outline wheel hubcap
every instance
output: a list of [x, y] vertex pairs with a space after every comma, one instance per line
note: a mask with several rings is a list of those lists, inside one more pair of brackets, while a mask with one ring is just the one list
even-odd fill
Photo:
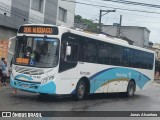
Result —
[[79, 96], [83, 96], [84, 94], [85, 88], [83, 84], [82, 83], [79, 87], [78, 92]]

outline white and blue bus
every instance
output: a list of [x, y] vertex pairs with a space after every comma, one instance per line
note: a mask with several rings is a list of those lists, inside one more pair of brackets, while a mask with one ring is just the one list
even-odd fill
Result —
[[72, 94], [76, 98], [80, 100], [86, 97], [87, 95], [97, 93], [102, 93], [125, 92], [129, 96], [133, 96], [135, 91], [146, 88], [154, 79], [155, 57], [154, 52], [150, 50], [126, 44], [126, 43], [116, 41], [114, 38], [106, 37], [102, 37], [70, 29], [65, 27], [43, 24], [28, 24], [20, 27], [18, 31], [16, 39], [15, 52], [13, 58], [12, 73], [10, 79], [10, 85], [13, 87], [21, 90], [43, 94], [52, 94], [56, 95], [63, 94]]

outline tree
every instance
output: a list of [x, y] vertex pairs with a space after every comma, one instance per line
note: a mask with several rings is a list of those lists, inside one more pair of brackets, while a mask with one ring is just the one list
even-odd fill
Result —
[[[86, 30], [93, 32], [98, 32], [98, 28], [96, 27], [98, 27], [98, 23], [94, 23], [92, 20], [85, 19], [83, 18], [79, 15], [75, 15], [75, 20], [74, 18], [75, 25], [78, 25], [75, 27], [79, 26], [77, 27], [82, 26], [80, 27], [85, 26], [86, 26]], [[82, 27], [82, 29], [83, 29], [83, 28]]]
[[78, 23], [81, 22], [82, 18], [80, 15], [75, 15], [74, 21]]

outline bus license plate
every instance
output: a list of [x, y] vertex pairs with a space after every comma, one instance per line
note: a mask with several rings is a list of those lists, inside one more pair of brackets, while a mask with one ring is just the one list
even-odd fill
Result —
[[23, 84], [22, 87], [27, 88], [29, 88], [29, 85], [25, 84]]

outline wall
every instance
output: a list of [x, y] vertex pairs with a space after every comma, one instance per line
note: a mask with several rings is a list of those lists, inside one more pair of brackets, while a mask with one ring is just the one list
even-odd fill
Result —
[[156, 59], [155, 64], [155, 79], [160, 79], [160, 44], [154, 43], [152, 47], [151, 45], [148, 49], [155, 51], [155, 61]]
[[[74, 26], [74, 22], [75, 8], [75, 3], [71, 2], [69, 2], [58, 0], [58, 7], [59, 5], [58, 9], [59, 11], [59, 7], [61, 7], [67, 10], [67, 22], [65, 23], [57, 19], [57, 25], [64, 25], [68, 27], [73, 27]], [[57, 13], [57, 17], [58, 19], [58, 15]], [[77, 1], [75, 0], [74, 0], [72, 1]]]
[[8, 56], [8, 42], [9, 38], [10, 38], [16, 35], [17, 31], [16, 29], [7, 28], [7, 27], [0, 26], [0, 58], [4, 57], [7, 58]]
[[133, 44], [133, 45], [141, 47], [144, 47], [143, 34], [143, 29], [137, 28], [122, 28], [121, 32], [121, 36], [124, 37], [125, 37], [133, 41], [134, 41]]
[[151, 50], [155, 51], [155, 56], [156, 60], [160, 61], [160, 44], [156, 43], [154, 43], [152, 47], [148, 48]]
[[11, 2], [12, 4], [11, 0], [7, 0], [3, 1], [5, 0], [0, 0], [0, 9], [1, 7], [0, 14], [0, 25], [8, 26], [13, 23], [10, 23], [9, 17], [11, 16]]
[[44, 2], [43, 5], [44, 3], [43, 8], [43, 12], [42, 13], [33, 9], [31, 9], [32, 4], [32, 0], [30, 0], [29, 13], [29, 23], [36, 23], [43, 24], [44, 22], [44, 16], [45, 8], [46, 0], [44, 0]]
[[17, 28], [15, 29], [19, 28], [19, 26], [23, 24], [28, 23], [28, 19], [29, 15], [28, 11], [29, 11], [30, 0], [2, 0], [4, 1], [0, 0], [0, 6], [3, 10], [0, 13], [0, 25], [1, 25], [12, 28]]
[[51, 24], [55, 24], [56, 26], [57, 16], [57, 10], [58, 12], [57, 8], [58, 4], [58, 0], [46, 0], [46, 4], [47, 8], [46, 6], [45, 8], [44, 23]]
[[144, 41], [144, 46], [147, 46], [148, 48], [149, 44], [149, 35], [150, 35], [147, 29], [144, 29], [144, 39], [143, 37]]
[[8, 16], [12, 15], [10, 14], [12, 1], [10, 0], [0, 0], [0, 8], [3, 8], [0, 10], [0, 14], [5, 14], [3, 13], [8, 11], [7, 16]]
[[[43, 23], [47, 24], [64, 25], [68, 27], [73, 27], [74, 23], [75, 5], [75, 3], [63, 1], [61, 0], [44, 0], [44, 6], [43, 13], [31, 9], [31, 6], [32, 0], [0, 0], [0, 8], [2, 8], [0, 11], [0, 25], [2, 25], [4, 26], [18, 29], [20, 25], [30, 23], [37, 23], [41, 24]], [[67, 10], [67, 21], [66, 23], [58, 20], [59, 7], [61, 7]]]
[[11, 14], [11, 19], [15, 20], [14, 21], [14, 28], [19, 28], [19, 26], [25, 24], [29, 22], [27, 21], [31, 21], [27, 18], [29, 18], [29, 13], [28, 13], [30, 6], [30, 0], [12, 0], [12, 4], [11, 11], [13, 14]]
[[[132, 44], [136, 46], [143, 47], [148, 46], [149, 41], [149, 37], [150, 31], [149, 32], [146, 28], [140, 27], [136, 27], [132, 26], [134, 27], [130, 26], [128, 27], [126, 26], [122, 26], [120, 32], [120, 36], [123, 37], [127, 38], [135, 42]], [[116, 36], [117, 34], [117, 27], [115, 26], [103, 26], [102, 28], [102, 32], [106, 33], [110, 35]]]

